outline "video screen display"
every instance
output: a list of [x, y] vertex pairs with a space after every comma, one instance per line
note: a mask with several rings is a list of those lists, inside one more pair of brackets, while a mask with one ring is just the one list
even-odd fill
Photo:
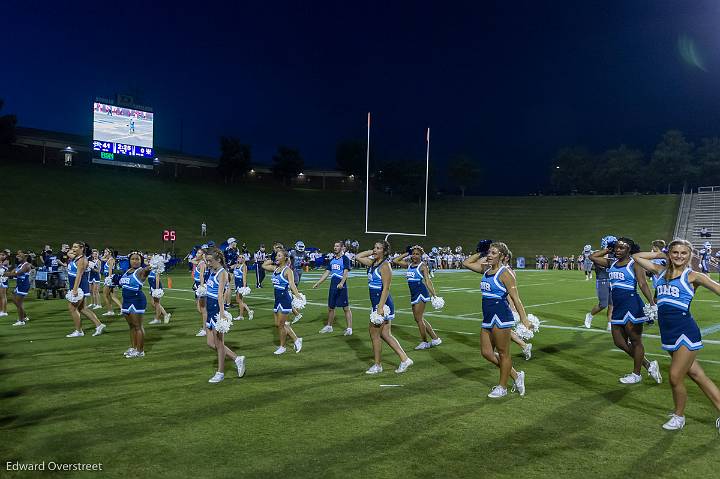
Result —
[[150, 158], [154, 157], [153, 134], [153, 127], [154, 113], [97, 102], [93, 102], [93, 150], [98, 152]]

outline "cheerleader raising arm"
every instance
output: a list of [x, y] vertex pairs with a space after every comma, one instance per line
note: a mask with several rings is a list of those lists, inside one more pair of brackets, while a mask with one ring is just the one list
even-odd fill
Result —
[[370, 267], [374, 264], [373, 250], [368, 250], [358, 253], [355, 259], [359, 262], [365, 266]]
[[612, 263], [612, 259], [605, 257], [614, 251], [609, 248], [605, 248], [596, 251], [591, 254], [589, 258], [593, 263], [604, 268], [608, 268]]
[[481, 253], [475, 253], [465, 259], [462, 264], [466, 268], [477, 273], [484, 273], [487, 268], [487, 257], [482, 255]]
[[658, 251], [659, 252], [642, 252], [633, 254], [632, 257], [636, 264], [654, 275], [662, 273], [667, 268], [664, 265], [652, 262], [653, 259], [663, 259], [667, 260], [668, 258], [666, 254]]
[[[409, 263], [407, 259], [410, 255], [410, 253], [406, 252], [401, 255], [397, 257], [392, 260], [394, 264], [398, 266], [406, 267], [410, 264]], [[418, 246], [412, 246], [411, 250], [417, 247]]]

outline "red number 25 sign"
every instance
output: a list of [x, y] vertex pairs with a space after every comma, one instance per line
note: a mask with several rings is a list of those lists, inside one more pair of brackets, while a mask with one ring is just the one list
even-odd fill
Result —
[[173, 241], [173, 243], [176, 239], [176, 234], [175, 230], [164, 230], [163, 233], [163, 241]]

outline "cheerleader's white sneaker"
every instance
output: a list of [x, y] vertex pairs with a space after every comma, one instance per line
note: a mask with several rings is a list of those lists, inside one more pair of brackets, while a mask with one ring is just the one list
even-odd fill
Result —
[[685, 424], [685, 416], [678, 416], [673, 413], [668, 421], [662, 425], [663, 429], [670, 430], [679, 430], [683, 428]]
[[285, 353], [286, 352], [286, 348], [282, 346], [281, 346], [276, 349], [273, 354], [277, 355], [281, 355]]
[[413, 360], [409, 358], [405, 359], [407, 360], [401, 362], [399, 366], [395, 371], [397, 374], [403, 373], [410, 367], [414, 364]]
[[591, 313], [587, 313], [585, 317], [584, 324], [585, 328], [590, 329], [592, 325], [593, 316]]
[[371, 375], [380, 374], [383, 370], [382, 366], [378, 364], [373, 364], [367, 371], [366, 369], [366, 374]]
[[93, 332], [92, 336], [97, 336], [101, 335], [106, 327], [107, 326], [103, 323], [100, 324], [100, 325], [96, 327], [94, 333]]
[[236, 357], [235, 362], [237, 369], [238, 373], [238, 377], [242, 378], [245, 374], [246, 369], [245, 364], [245, 356], [240, 356]]
[[626, 375], [620, 378], [619, 377], [619, 382], [625, 384], [636, 384], [642, 381], [642, 376], [633, 372]]
[[496, 385], [491, 391], [488, 395], [489, 398], [499, 398], [503, 397], [507, 395], [507, 389], [499, 385]]
[[210, 383], [218, 383], [224, 380], [224, 373], [220, 372], [216, 372], [214, 376], [207, 381]]
[[80, 337], [84, 336], [84, 333], [85, 332], [76, 330], [71, 333], [65, 336], [69, 338]]
[[525, 348], [523, 348], [523, 352], [525, 359], [526, 360], [530, 360], [532, 356], [532, 347], [533, 347], [531, 343], [527, 343]]

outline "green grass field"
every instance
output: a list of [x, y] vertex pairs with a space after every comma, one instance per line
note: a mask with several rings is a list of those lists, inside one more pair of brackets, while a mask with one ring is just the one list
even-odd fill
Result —
[[[416, 364], [403, 375], [393, 373], [399, 359], [385, 346], [383, 357], [385, 372], [372, 378], [363, 373], [373, 360], [367, 331], [369, 302], [364, 277], [351, 277], [350, 288], [356, 334], [343, 338], [341, 319], [334, 334], [318, 335], [326, 315], [327, 282], [316, 291], [309, 288], [314, 274], [305, 274], [300, 286], [310, 302], [295, 330], [305, 339], [303, 351], [276, 357], [270, 289], [254, 290], [248, 300], [256, 312], [254, 321], [236, 322], [226, 341], [236, 351], [247, 356], [248, 374], [239, 380], [228, 365], [226, 381], [215, 385], [206, 383], [215, 370], [215, 355], [195, 333], [199, 325], [187, 273], [171, 273], [175, 289], [167, 291], [163, 302], [174, 315], [170, 325], [146, 326], [146, 358], [126, 361], [120, 354], [128, 347], [128, 330], [122, 317], [109, 322], [107, 335], [66, 339], [73, 326], [64, 300], [30, 300], [26, 306], [32, 321], [24, 328], [12, 327], [14, 306], [0, 328], [2, 347], [2, 437], [0, 458], [4, 461], [36, 462], [103, 463], [103, 477], [309, 477], [574, 477], [591, 478], [675, 477], [717, 478], [720, 437], [713, 424], [718, 413], [690, 380], [686, 428], [673, 434], [660, 429], [673, 405], [668, 381], [658, 385], [647, 376], [640, 385], [622, 386], [617, 379], [631, 370], [630, 358], [615, 350], [602, 317], [596, 317], [592, 331], [581, 327], [584, 315], [594, 302], [594, 282], [583, 281], [581, 272], [522, 272], [518, 272], [521, 297], [528, 310], [545, 321], [534, 341], [534, 357], [527, 363], [514, 345], [514, 364], [527, 372], [527, 396], [492, 400], [485, 397], [497, 380], [498, 371], [482, 359], [479, 349], [480, 312], [479, 275], [467, 272], [439, 272], [434, 282], [446, 300], [446, 309], [426, 315], [445, 343], [428, 351], [411, 351], [420, 339], [409, 308], [407, 286], [401, 276], [395, 276], [392, 291], [399, 311], [392, 330]], [[702, 329], [720, 324], [720, 299], [703, 291], [695, 299], [693, 311]], [[713, 328], [699, 357], [707, 373], [720, 383], [720, 328]], [[670, 362], [660, 348], [657, 325], [646, 329], [645, 345], [650, 359], [658, 359], [665, 377]], [[37, 472], [10, 473], [2, 477], [37, 477]]]
[[[327, 252], [335, 239], [354, 238], [366, 249], [381, 235], [365, 235], [365, 201], [363, 192], [331, 191], [263, 186], [254, 182], [233, 185], [191, 184], [158, 179], [138, 171], [98, 167], [73, 169], [32, 165], [0, 164], [0, 177], [12, 179], [3, 183], [2, 191], [5, 225], [0, 236], [0, 248], [40, 250], [46, 242], [57, 248], [62, 243], [83, 240], [95, 247], [111, 246], [122, 251], [134, 249], [157, 251], [162, 249], [162, 230], [175, 228], [178, 238], [176, 250], [182, 257], [194, 245], [208, 240], [200, 237], [200, 223], [206, 221], [210, 237], [219, 243], [233, 235], [255, 252], [259, 244], [279, 240], [291, 244], [300, 239]], [[658, 238], [670, 239], [674, 227], [679, 200], [677, 195], [650, 196], [522, 197], [439, 197], [429, 203], [428, 237], [421, 240], [426, 246], [443, 245], [473, 249], [480, 238], [491, 238], [505, 241], [517, 256], [578, 254], [586, 242], [598, 247], [600, 238], [607, 234], [626, 235], [645, 245]], [[369, 229], [374, 231], [422, 232], [424, 213], [417, 204], [373, 193], [371, 200]], [[419, 239], [395, 236], [390, 238], [395, 248], [401, 249]]]

